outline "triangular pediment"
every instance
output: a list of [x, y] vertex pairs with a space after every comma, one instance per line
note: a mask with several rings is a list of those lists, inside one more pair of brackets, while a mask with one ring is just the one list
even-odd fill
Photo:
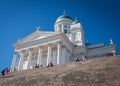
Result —
[[58, 33], [54, 32], [45, 32], [38, 31], [34, 32], [21, 40], [14, 45], [18, 44], [22, 44], [31, 42], [45, 38], [46, 38], [50, 36], [56, 35]]

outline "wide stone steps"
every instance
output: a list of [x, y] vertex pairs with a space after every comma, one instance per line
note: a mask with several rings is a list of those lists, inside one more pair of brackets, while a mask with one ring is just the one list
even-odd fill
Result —
[[0, 77], [0, 86], [120, 86], [120, 57], [116, 56], [117, 57], [110, 57], [94, 59], [91, 59], [84, 62], [74, 62], [66, 64], [53, 66], [54, 67], [40, 68], [31, 69], [29, 70], [17, 71], [7, 74], [9, 75], [5, 78], [1, 76]]

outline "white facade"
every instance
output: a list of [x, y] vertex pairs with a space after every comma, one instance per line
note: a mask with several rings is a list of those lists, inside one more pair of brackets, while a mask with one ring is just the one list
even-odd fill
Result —
[[[104, 44], [91, 45], [87, 46], [85, 45], [84, 40], [84, 32], [82, 27], [80, 23], [76, 18], [74, 22], [69, 16], [68, 17], [64, 11], [64, 14], [57, 19], [54, 25], [55, 31], [56, 32], [44, 32], [39, 30], [39, 28], [36, 29], [38, 30], [34, 32], [23, 39], [14, 44], [15, 51], [13, 58], [13, 60], [11, 66], [11, 71], [18, 70], [18, 71], [21, 70], [30, 69], [34, 68], [36, 64], [40, 66], [46, 67], [48, 64], [53, 63], [53, 65], [62, 64], [64, 64], [70, 62], [75, 61], [76, 57], [80, 59], [84, 60], [85, 57], [89, 58], [93, 58], [102, 56], [106, 56], [111, 54], [115, 55], [116, 53], [116, 49], [114, 45], [112, 43], [111, 46], [104, 46]], [[20, 56], [18, 64], [16, 60], [18, 58], [18, 54]]]

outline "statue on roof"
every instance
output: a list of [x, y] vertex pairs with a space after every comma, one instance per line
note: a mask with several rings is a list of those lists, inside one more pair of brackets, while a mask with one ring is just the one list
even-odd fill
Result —
[[113, 43], [112, 39], [110, 39], [110, 40], [110, 44], [112, 47]]
[[36, 30], [39, 31], [40, 31], [40, 26], [37, 26]]

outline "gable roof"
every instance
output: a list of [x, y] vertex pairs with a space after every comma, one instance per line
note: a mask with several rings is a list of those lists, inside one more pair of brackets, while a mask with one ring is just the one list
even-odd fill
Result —
[[36, 31], [32, 33], [26, 37], [14, 44], [13, 46], [15, 46], [19, 44], [22, 44], [31, 42], [45, 38], [50, 37], [48, 36], [52, 36], [57, 34], [59, 33], [53, 32], [46, 32], [40, 31]]

